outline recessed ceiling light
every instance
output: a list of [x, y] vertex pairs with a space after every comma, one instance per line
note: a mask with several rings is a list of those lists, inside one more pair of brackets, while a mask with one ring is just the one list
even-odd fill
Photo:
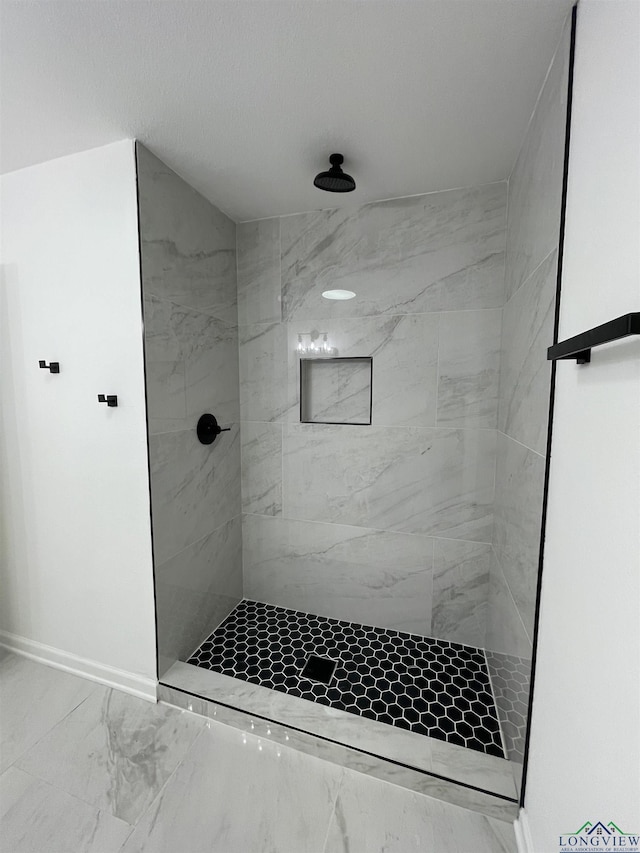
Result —
[[356, 296], [355, 292], [348, 290], [336, 289], [334, 290], [328, 290], [323, 292], [322, 296], [327, 299], [338, 300], [348, 300], [353, 298]]

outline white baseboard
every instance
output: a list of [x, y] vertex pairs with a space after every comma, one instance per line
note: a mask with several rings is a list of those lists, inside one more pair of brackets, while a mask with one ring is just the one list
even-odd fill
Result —
[[12, 652], [38, 662], [128, 693], [151, 702], [157, 702], [157, 682], [130, 672], [111, 667], [11, 633], [0, 630], [0, 646]]
[[527, 815], [524, 809], [521, 809], [518, 818], [514, 824], [518, 853], [535, 853]]

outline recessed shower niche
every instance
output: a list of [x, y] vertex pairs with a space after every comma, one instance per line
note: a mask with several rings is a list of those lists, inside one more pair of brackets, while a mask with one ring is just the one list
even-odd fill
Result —
[[[545, 348], [553, 342], [570, 33], [567, 23], [509, 180], [429, 192], [385, 201], [235, 223], [139, 145], [138, 172], [160, 698], [412, 787], [502, 817], [515, 815], [523, 761], [538, 569], [550, 377]], [[203, 412], [214, 412], [222, 431], [210, 445], [199, 444], [195, 427]], [[303, 670], [313, 655], [337, 663], [326, 685]], [[330, 301], [322, 295], [336, 286], [350, 291], [354, 298]]]
[[369, 357], [352, 357], [324, 358], [300, 358], [300, 423], [371, 425], [372, 412], [373, 376], [373, 359]]

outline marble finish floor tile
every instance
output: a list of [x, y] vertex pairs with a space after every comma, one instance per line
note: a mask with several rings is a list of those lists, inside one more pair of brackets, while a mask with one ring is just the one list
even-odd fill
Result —
[[97, 689], [95, 684], [77, 677], [12, 654], [7, 654], [0, 661], [0, 773], [8, 767]]
[[133, 829], [129, 824], [112, 816], [13, 766], [0, 777], [0, 821], [2, 825], [2, 840], [0, 847], [4, 853], [75, 853], [109, 853], [119, 851]]
[[[188, 663], [395, 727], [503, 758], [497, 714], [491, 693], [484, 654], [478, 649], [295, 611], [245, 599], [193, 654]], [[331, 664], [328, 676], [324, 678], [304, 669], [310, 656], [323, 659]]]
[[246, 732], [394, 784], [503, 820], [509, 820], [517, 816], [517, 797], [511, 763], [507, 760], [395, 728], [392, 738], [387, 725], [297, 697], [281, 693], [185, 663], [176, 663], [158, 687], [159, 701], [238, 728]]
[[[334, 851], [412, 851], [418, 836], [424, 840], [423, 853], [514, 853], [511, 812], [501, 822], [361, 774], [269, 740], [264, 732], [255, 734], [120, 694], [120, 701], [136, 711], [120, 717], [109, 714], [106, 729], [115, 749], [102, 749], [92, 731], [66, 728], [56, 744], [55, 777], [48, 781], [15, 765], [0, 777], [1, 850], [11, 853], [226, 853], [327, 853]], [[98, 803], [89, 800], [102, 785], [106, 774], [121, 780], [120, 791], [127, 796], [126, 783], [138, 779], [148, 792], [144, 806], [126, 821]], [[25, 680], [37, 681], [49, 672], [64, 685], [67, 675], [35, 663]], [[149, 747], [149, 732], [159, 732], [159, 718], [172, 723], [163, 729], [163, 743], [156, 738], [157, 749]], [[116, 742], [124, 733], [141, 751], [123, 750]], [[69, 791], [70, 774], [75, 774], [80, 798]], [[114, 693], [88, 684], [97, 695]], [[172, 772], [166, 773], [171, 755]]]
[[204, 723], [196, 718], [187, 718], [177, 710], [153, 704], [118, 691], [100, 686], [80, 705], [24, 755], [17, 764], [20, 769], [62, 789], [67, 793], [129, 823], [134, 823], [151, 803], [203, 728]]
[[513, 828], [496, 820], [388, 784], [346, 769], [337, 798], [323, 853], [371, 853], [376, 850], [390, 853], [515, 853], [516, 848]]
[[281, 853], [322, 853], [327, 828], [343, 772], [341, 768], [225, 726], [213, 723], [210, 730], [205, 730], [124, 846], [123, 853], [176, 853], [183, 850], [193, 853], [247, 853], [254, 851]]

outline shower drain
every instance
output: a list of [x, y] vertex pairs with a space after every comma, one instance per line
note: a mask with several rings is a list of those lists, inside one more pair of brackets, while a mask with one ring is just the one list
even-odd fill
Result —
[[315, 655], [309, 656], [301, 674], [311, 680], [329, 684], [337, 665], [337, 661]]

